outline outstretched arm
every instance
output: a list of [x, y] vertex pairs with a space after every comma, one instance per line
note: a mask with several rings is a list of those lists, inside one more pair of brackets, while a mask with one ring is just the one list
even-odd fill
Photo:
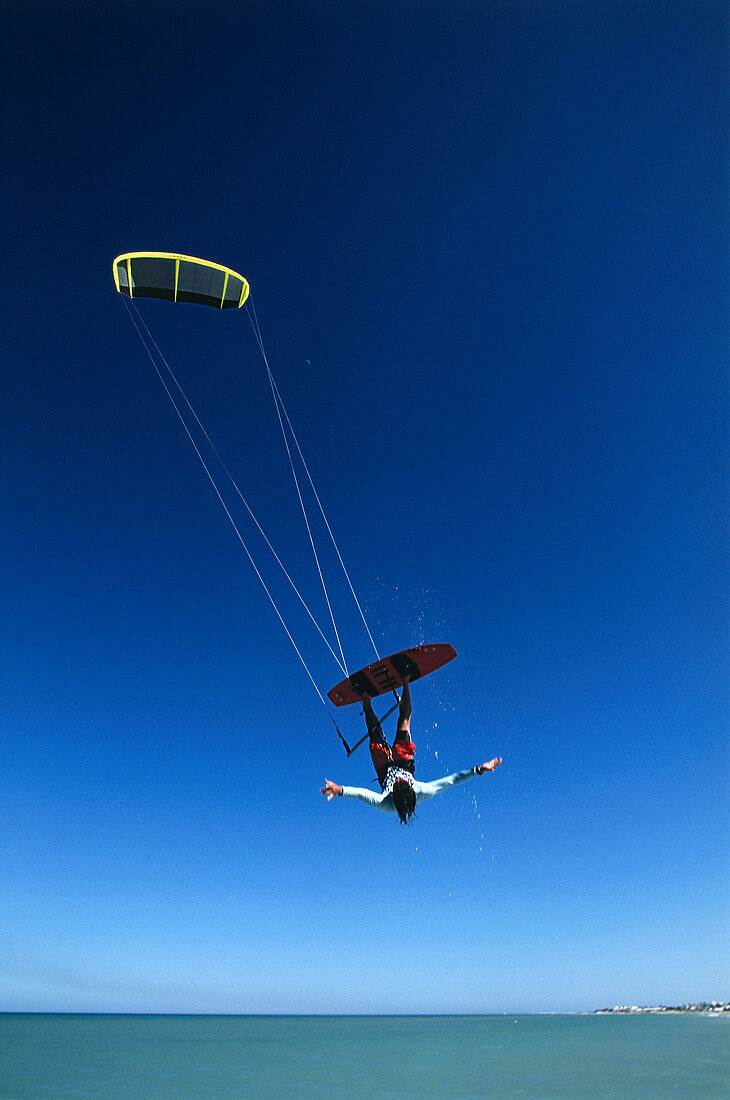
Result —
[[417, 782], [416, 786], [421, 798], [430, 798], [447, 788], [464, 782], [476, 775], [481, 775], [486, 771], [494, 771], [501, 762], [501, 758], [495, 758], [490, 761], [427, 783]]
[[391, 809], [393, 801], [387, 801], [387, 796], [382, 793], [369, 790], [365, 788], [344, 787], [325, 779], [325, 786], [319, 789], [329, 802], [334, 796], [341, 796], [355, 798], [380, 809]]

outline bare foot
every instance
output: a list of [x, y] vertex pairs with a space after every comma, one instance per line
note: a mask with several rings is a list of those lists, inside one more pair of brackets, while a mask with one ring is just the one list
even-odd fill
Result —
[[475, 770], [478, 775], [482, 774], [486, 771], [494, 771], [502, 762], [502, 757], [497, 757], [488, 762], [478, 765]]

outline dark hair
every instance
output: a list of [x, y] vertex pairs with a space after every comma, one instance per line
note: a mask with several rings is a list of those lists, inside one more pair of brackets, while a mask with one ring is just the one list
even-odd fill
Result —
[[395, 782], [392, 789], [392, 797], [394, 806], [399, 816], [401, 824], [409, 824], [412, 817], [415, 816], [416, 802], [416, 797], [415, 792], [410, 784], [405, 779], [400, 779]]

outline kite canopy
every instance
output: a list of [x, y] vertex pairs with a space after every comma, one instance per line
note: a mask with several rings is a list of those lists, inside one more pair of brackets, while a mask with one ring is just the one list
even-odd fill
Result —
[[239, 308], [245, 303], [249, 293], [249, 285], [243, 277], [227, 267], [194, 257], [162, 252], [133, 252], [119, 255], [112, 264], [117, 291], [131, 298], [147, 297], [207, 305], [218, 309]]

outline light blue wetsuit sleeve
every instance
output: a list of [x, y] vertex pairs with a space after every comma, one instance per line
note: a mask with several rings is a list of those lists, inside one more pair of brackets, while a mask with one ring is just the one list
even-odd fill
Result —
[[392, 797], [381, 792], [376, 792], [372, 790], [361, 788], [343, 786], [342, 791], [343, 797], [356, 798], [376, 808], [389, 812], [395, 812]]
[[464, 782], [476, 774], [476, 768], [474, 767], [469, 769], [463, 770], [430, 782], [426, 782], [414, 781], [414, 788], [416, 792], [417, 802], [429, 799], [447, 788]]
[[[413, 781], [413, 788], [416, 794], [417, 803], [431, 798], [447, 788], [464, 782], [476, 774], [476, 768], [469, 768], [430, 782]], [[356, 798], [374, 807], [387, 812], [396, 812], [391, 795], [363, 788], [350, 787], [342, 786], [343, 797]]]

